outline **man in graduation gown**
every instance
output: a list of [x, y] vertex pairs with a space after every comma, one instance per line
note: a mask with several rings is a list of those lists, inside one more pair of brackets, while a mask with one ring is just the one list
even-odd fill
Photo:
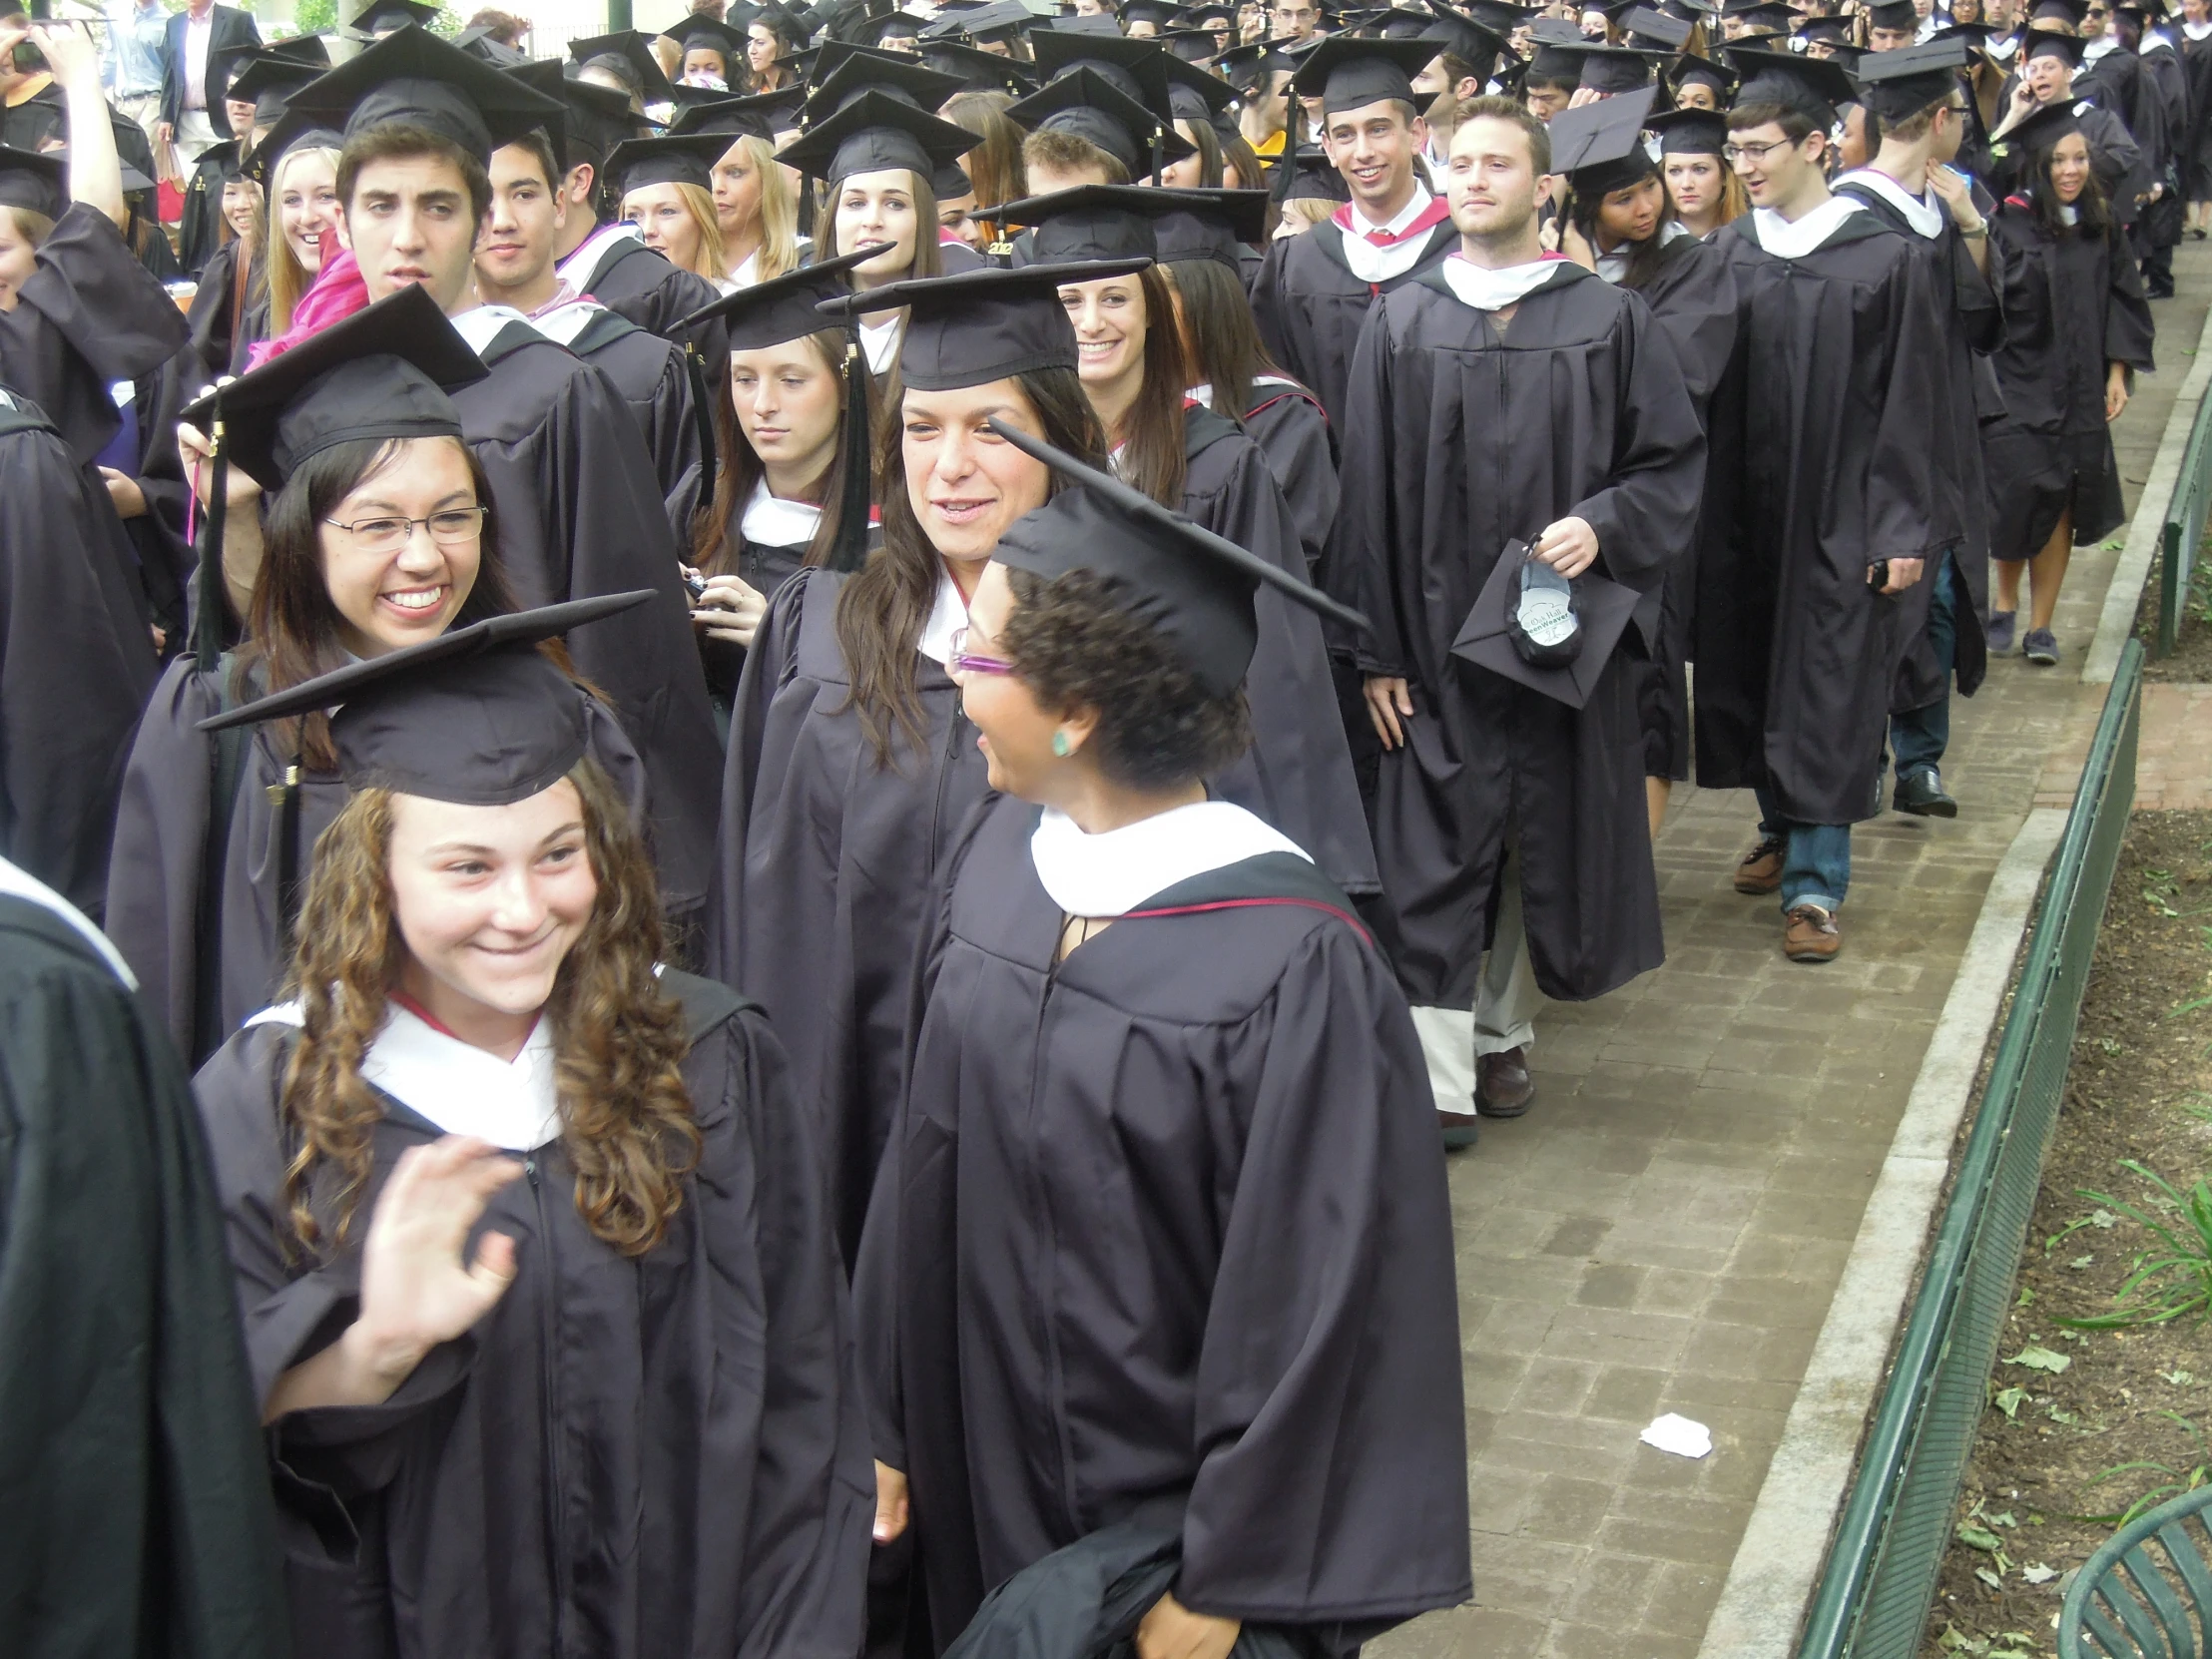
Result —
[[[0, 1649], [17, 1659], [97, 1654], [183, 1655], [277, 1659], [290, 1651], [277, 1563], [277, 1535], [224, 1244], [223, 1219], [189, 1081], [174, 1052], [138, 1006], [128, 968], [86, 917], [14, 863], [0, 857], [0, 1468], [7, 1470], [8, 1515], [0, 1525]], [[15, 490], [13, 477], [0, 480], [0, 507]]]
[[683, 347], [634, 323], [588, 295], [569, 291], [556, 276], [554, 251], [572, 208], [554, 182], [564, 175], [547, 135], [541, 132], [500, 148], [490, 162], [493, 208], [475, 253], [477, 290], [485, 302], [518, 310], [542, 333], [565, 344], [579, 358], [603, 370], [621, 393], [648, 442], [678, 548], [690, 548], [694, 514], [702, 504], [711, 433], [699, 383]]
[[[1370, 718], [1383, 746], [1375, 811], [1378, 857], [1394, 934], [1394, 964], [1415, 1014], [1445, 1130], [1463, 1136], [1473, 1128], [1473, 997], [1500, 885], [1516, 881], [1536, 982], [1557, 999], [1594, 998], [1659, 964], [1663, 952], [1645, 802], [1633, 655], [1647, 655], [1659, 625], [1662, 575], [1688, 548], [1697, 516], [1706, 445], [1674, 346], [1642, 300], [1575, 264], [1541, 255], [1537, 187], [1550, 168], [1549, 139], [1535, 119], [1510, 100], [1484, 99], [1465, 106], [1452, 140], [1450, 204], [1461, 251], [1378, 302], [1360, 340], [1344, 418], [1344, 494], [1327, 568], [1334, 591], [1359, 600], [1374, 629], [1358, 648]], [[1494, 568], [1521, 545], [1559, 578], [1587, 577], [1584, 604], [1601, 589], [1625, 596], [1636, 617], [1575, 708], [1453, 654]], [[1517, 565], [1501, 573], [1510, 593], [1524, 577]]]
[[601, 625], [579, 643], [575, 666], [610, 698], [647, 769], [654, 849], [665, 903], [679, 919], [703, 906], [714, 846], [721, 756], [680, 577], [679, 557], [651, 452], [614, 382], [504, 306], [476, 304], [471, 248], [490, 193], [484, 167], [497, 146], [540, 126], [558, 110], [551, 100], [413, 26], [387, 37], [295, 95], [294, 110], [344, 127], [339, 183], [352, 251], [371, 301], [415, 280], [428, 288], [491, 372], [455, 395], [467, 443], [489, 477], [508, 575], [524, 605], [652, 587], [657, 602]]
[[1736, 873], [1738, 891], [1781, 893], [1786, 951], [1796, 961], [1828, 961], [1842, 946], [1836, 915], [1850, 880], [1850, 825], [1880, 812], [1879, 779], [1891, 689], [1907, 636], [1897, 601], [1951, 539], [1930, 437], [1944, 417], [1935, 373], [1943, 351], [1928, 263], [1854, 198], [1831, 196], [1823, 169], [1836, 100], [1852, 89], [1832, 62], [1767, 60], [1741, 93], [1728, 124], [1755, 211], [1720, 232], [1744, 304], [1736, 358], [1715, 402], [1737, 401], [1727, 416], [1744, 434], [1741, 457], [1715, 457], [1714, 468], [1734, 467], [1742, 486], [1734, 534], [1701, 551], [1695, 627], [1697, 767], [1700, 786], [1759, 791], [1763, 837]]
[[1928, 576], [1899, 599], [1907, 646], [1893, 696], [1894, 809], [1919, 816], [1952, 818], [1957, 805], [1941, 786], [1939, 765], [1947, 744], [1952, 674], [1963, 697], [1978, 689], [1985, 667], [1981, 618], [1987, 611], [1988, 511], [1978, 411], [1994, 404], [1982, 390], [1993, 374], [1986, 358], [2003, 343], [2002, 271], [1992, 271], [1987, 216], [1995, 207], [1950, 169], [1964, 130], [1964, 95], [1955, 78], [1967, 55], [1963, 40], [1952, 38], [1864, 57], [1857, 68], [1864, 106], [1879, 128], [1879, 150], [1868, 167], [1840, 176], [1833, 187], [1899, 235], [1924, 265], [1943, 353], [1933, 375], [1941, 402], [1936, 424], [1928, 434], [1946, 543]]
[[[1292, 83], [1294, 94], [1323, 101], [1322, 148], [1349, 188], [1351, 198], [1328, 223], [1271, 245], [1253, 288], [1253, 310], [1269, 350], [1288, 372], [1316, 392], [1336, 429], [1343, 435], [1352, 357], [1373, 302], [1437, 265], [1458, 243], [1443, 197], [1432, 195], [1416, 164], [1427, 137], [1409, 82], [1434, 56], [1433, 44], [1416, 41], [1361, 41], [1337, 36], [1306, 57]], [[1357, 105], [1335, 102], [1328, 88], [1342, 85], [1337, 98], [1363, 98]]]
[[[2132, 226], [2152, 181], [2142, 150], [2120, 117], [2110, 108], [2103, 88], [2075, 85], [2085, 45], [2076, 35], [2051, 27], [2031, 26], [2022, 34], [2017, 79], [2009, 86], [2000, 119], [1990, 133], [1989, 152], [1994, 174], [1986, 183], [1998, 197], [2015, 192], [2022, 184], [2018, 171], [2027, 158], [2007, 142], [2010, 134], [2043, 105], [2063, 103], [2074, 107], [2076, 120], [2090, 149], [2092, 166], [2110, 204], [2123, 225]], [[2036, 0], [2035, 15], [2064, 21], [2085, 6], [2085, 0]]]

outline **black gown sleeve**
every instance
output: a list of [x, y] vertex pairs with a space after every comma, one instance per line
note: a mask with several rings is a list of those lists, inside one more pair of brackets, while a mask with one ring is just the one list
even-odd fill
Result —
[[707, 926], [706, 959], [708, 971], [728, 985], [738, 985], [740, 962], [739, 936], [744, 917], [739, 913], [747, 840], [772, 705], [793, 666], [812, 578], [802, 573], [776, 591], [745, 658], [734, 699], [722, 778], [721, 827]]
[[2123, 362], [2135, 373], [2154, 372], [2155, 324], [2143, 289], [2139, 268], [2124, 237], [2116, 229], [2108, 233], [2110, 289], [2105, 311], [2104, 356], [2107, 362]]
[[1560, 516], [1583, 518], [1596, 533], [1600, 563], [1616, 580], [1661, 567], [1689, 547], [1697, 518], [1704, 468], [1705, 442], [1701, 417], [1693, 405], [1681, 364], [1666, 332], [1643, 306], [1630, 304], [1622, 313], [1623, 390], [1618, 405], [1615, 450], [1605, 485]]

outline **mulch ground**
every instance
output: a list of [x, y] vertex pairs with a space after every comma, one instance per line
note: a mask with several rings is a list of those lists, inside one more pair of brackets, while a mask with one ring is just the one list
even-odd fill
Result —
[[2175, 652], [2162, 660], [2155, 655], [2161, 574], [2155, 563], [2139, 607], [2134, 636], [2143, 643], [2146, 654], [2144, 676], [2147, 682], [2159, 683], [2212, 681], [2212, 540], [2200, 549], [2192, 567], [2191, 590], [2184, 603]]
[[[2055, 1616], [2072, 1571], [2111, 1534], [2123, 1513], [2212, 1478], [2212, 1328], [2194, 1318], [2122, 1331], [2075, 1332], [2057, 1322], [2106, 1315], [2150, 1233], [2094, 1193], [2152, 1210], [2158, 1191], [2122, 1163], [2132, 1159], [2184, 1191], [2212, 1171], [2212, 812], [2137, 813], [2124, 845], [2092, 968], [2064, 1101], [1960, 1506], [1958, 1530], [1945, 1562], [1923, 1654], [1994, 1659], [2055, 1653]], [[2212, 628], [2198, 626], [2194, 643], [2212, 674]]]

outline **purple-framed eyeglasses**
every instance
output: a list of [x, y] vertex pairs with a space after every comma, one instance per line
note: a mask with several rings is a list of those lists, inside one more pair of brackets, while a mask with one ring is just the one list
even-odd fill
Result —
[[963, 626], [952, 633], [947, 667], [950, 671], [988, 675], [1009, 676], [1015, 673], [1013, 665], [1002, 659], [989, 656], [968, 654], [964, 649], [970, 628]]

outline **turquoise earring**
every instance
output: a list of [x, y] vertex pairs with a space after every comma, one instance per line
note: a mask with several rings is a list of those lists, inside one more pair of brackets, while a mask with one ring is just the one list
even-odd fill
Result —
[[1052, 753], [1058, 758], [1067, 758], [1072, 752], [1071, 746], [1064, 731], [1055, 731], [1052, 741]]

